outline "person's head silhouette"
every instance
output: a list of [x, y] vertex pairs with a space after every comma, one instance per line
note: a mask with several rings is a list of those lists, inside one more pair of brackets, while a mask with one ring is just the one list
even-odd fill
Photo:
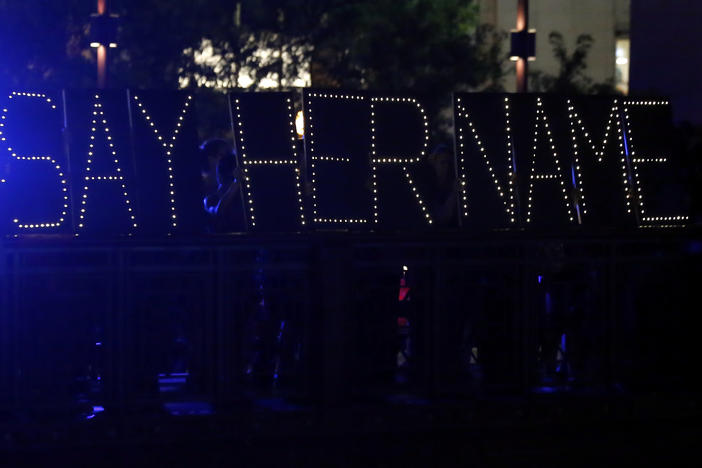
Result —
[[216, 175], [217, 183], [221, 186], [227, 186], [236, 181], [236, 160], [234, 156], [230, 154], [222, 157], [217, 164], [216, 169]]
[[201, 170], [203, 174], [209, 174], [214, 175], [218, 164], [221, 159], [227, 156], [232, 156], [236, 154], [235, 150], [229, 142], [223, 139], [214, 138], [208, 140], [201, 144], [199, 148], [200, 152], [200, 158]]

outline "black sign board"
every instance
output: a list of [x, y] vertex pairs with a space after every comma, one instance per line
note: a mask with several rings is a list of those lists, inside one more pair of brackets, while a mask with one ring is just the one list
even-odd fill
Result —
[[[302, 93], [231, 93], [229, 114], [220, 117], [231, 123], [241, 189], [239, 193], [242, 230], [257, 232], [292, 232], [306, 230], [414, 231], [431, 229], [568, 231], [587, 229], [609, 230], [684, 226], [689, 220], [681, 168], [671, 152], [670, 108], [666, 100], [641, 98], [457, 93], [454, 97], [454, 147], [434, 149], [427, 112], [420, 96], [303, 89]], [[0, 198], [0, 226], [4, 235], [17, 236], [31, 233], [97, 236], [157, 236], [206, 233], [206, 216], [194, 107], [198, 96], [190, 93], [123, 90], [70, 90], [59, 92], [4, 91], [0, 127]], [[297, 127], [304, 115], [304, 132]]]

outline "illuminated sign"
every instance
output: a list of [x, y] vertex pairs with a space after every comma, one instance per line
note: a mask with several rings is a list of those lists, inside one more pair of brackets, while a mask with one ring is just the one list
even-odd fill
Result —
[[295, 124], [294, 94], [288, 93], [267, 93], [263, 94], [237, 93], [230, 96], [231, 113], [236, 146], [241, 167], [242, 191], [244, 206], [243, 214], [251, 231], [294, 231], [306, 228], [308, 220], [305, 208], [305, 190], [303, 174], [304, 169], [302, 155], [304, 151], [298, 137]]
[[[571, 229], [680, 227], [689, 222], [685, 195], [671, 151], [670, 108], [667, 101], [608, 97], [477, 94], [454, 94], [452, 142], [443, 141], [431, 132], [433, 120], [420, 96], [303, 89], [302, 93], [230, 93], [229, 116], [223, 108], [222, 123], [229, 121], [241, 179], [238, 212], [249, 231], [262, 232], [342, 229], [363, 231], [447, 229]], [[0, 225], [4, 234], [14, 236], [34, 233], [91, 236], [159, 236], [204, 233], [208, 215], [203, 208], [204, 187], [198, 155], [198, 96], [182, 92], [112, 90], [51, 93], [12, 91], [3, 93], [1, 120]]]
[[3, 212], [5, 219], [1, 221], [9, 233], [37, 233], [66, 232], [65, 228], [71, 224], [68, 215], [70, 207], [69, 184], [61, 143], [61, 116], [56, 104], [56, 98], [42, 93], [10, 92], [6, 96], [0, 117], [0, 141], [2, 145], [5, 172], [0, 182], [0, 189], [3, 193]]

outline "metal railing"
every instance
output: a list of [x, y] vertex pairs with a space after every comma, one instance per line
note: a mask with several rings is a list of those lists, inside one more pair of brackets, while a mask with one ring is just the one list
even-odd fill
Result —
[[[430, 400], [548, 392], [645, 390], [684, 379], [674, 361], [685, 352], [684, 346], [671, 349], [693, 311], [685, 304], [696, 295], [693, 278], [700, 273], [695, 233], [646, 233], [624, 237], [532, 238], [519, 234], [500, 233], [483, 238], [454, 233], [414, 235], [331, 233], [227, 237], [186, 240], [100, 242], [46, 239], [7, 241], [0, 251], [0, 405], [29, 412], [77, 412], [88, 417], [106, 409], [124, 413], [166, 410], [176, 414], [219, 412], [259, 398], [324, 408], [352, 401], [382, 401], [402, 395]], [[398, 301], [398, 285], [404, 265], [408, 273], [409, 300]]]

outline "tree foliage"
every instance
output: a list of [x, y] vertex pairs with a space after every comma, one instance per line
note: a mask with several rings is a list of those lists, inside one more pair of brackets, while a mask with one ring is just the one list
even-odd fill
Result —
[[468, 88], [480, 86], [500, 64], [485, 46], [490, 38], [487, 29], [478, 27], [478, 12], [476, 4], [462, 0], [415, 0], [400, 2], [389, 0], [361, 1], [349, 2], [332, 12], [318, 48], [315, 63], [328, 74], [334, 84], [356, 88], [368, 88], [394, 90], [411, 89], [421, 92], [445, 91], [455, 88]]
[[81, 0], [65, 0], [60, 2], [34, 1], [0, 0], [0, 84], [5, 86], [38, 88], [36, 87], [85, 86], [94, 81], [95, 72], [86, 56], [87, 43], [84, 44], [85, 28], [92, 6]]
[[552, 75], [541, 72], [530, 73], [530, 90], [536, 92], [543, 92], [563, 94], [612, 94], [616, 92], [612, 83], [593, 83], [593, 79], [586, 74], [587, 64], [587, 57], [594, 40], [590, 35], [582, 34], [577, 37], [574, 51], [569, 55], [562, 35], [557, 32], [550, 32], [549, 37], [549, 42], [552, 48], [554, 56], [559, 64], [559, 75]]
[[[112, 86], [133, 86], [155, 88], [175, 88], [187, 77], [191, 86], [197, 86], [199, 76], [226, 87], [239, 85], [236, 75], [245, 68], [250, 74], [255, 85], [273, 76], [278, 87], [290, 87], [302, 69], [311, 69], [312, 86], [414, 91], [433, 94], [448, 94], [451, 90], [499, 87], [502, 57], [499, 36], [487, 28], [479, 26], [477, 4], [469, 0], [237, 0], [112, 0], [109, 9], [121, 16], [119, 47], [109, 51], [109, 81]], [[87, 42], [89, 18], [95, 7], [94, 2], [85, 0], [65, 0], [60, 2], [0, 0], [0, 45], [3, 63], [0, 79], [8, 85], [55, 87], [92, 86], [95, 76], [95, 54]], [[210, 50], [210, 61], [198, 63], [193, 58], [201, 51], [204, 39]]]

